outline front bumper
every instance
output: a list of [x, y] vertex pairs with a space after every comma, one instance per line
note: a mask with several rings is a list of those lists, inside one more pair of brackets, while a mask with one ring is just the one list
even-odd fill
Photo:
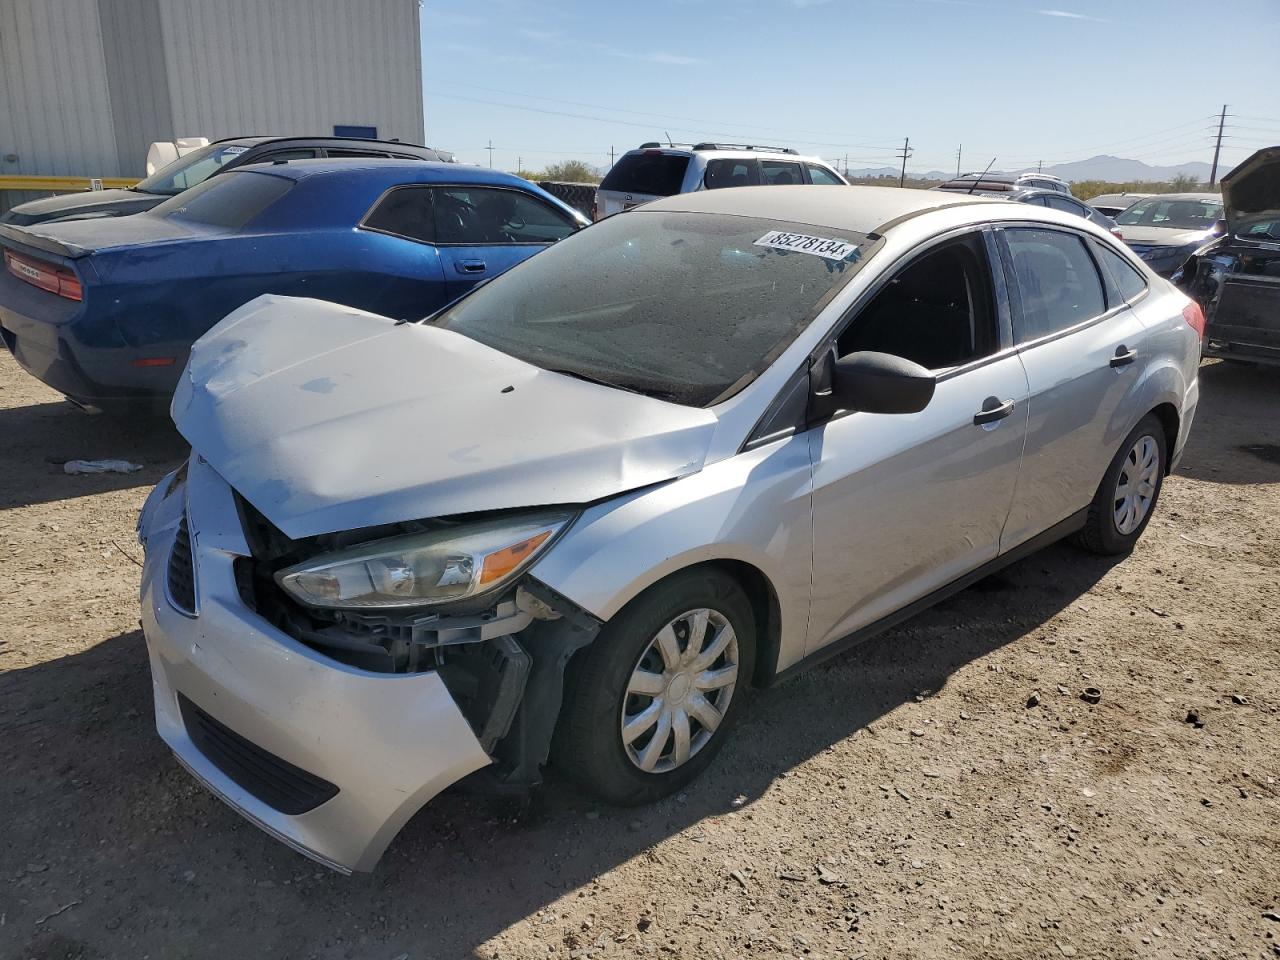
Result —
[[[371, 870], [394, 835], [420, 807], [446, 787], [490, 762], [440, 677], [434, 672], [404, 675], [369, 673], [328, 659], [271, 626], [243, 603], [234, 578], [234, 561], [249, 554], [230, 488], [209, 466], [193, 456], [186, 484], [170, 492], [167, 477], [147, 501], [138, 525], [147, 550], [141, 589], [142, 620], [151, 666], [158, 731], [180, 761], [208, 789], [262, 829], [305, 855], [342, 872]], [[334, 795], [302, 813], [286, 813], [262, 797], [272, 793], [245, 775], [246, 768], [277, 785], [282, 773], [270, 763], [276, 760], [336, 788]], [[181, 611], [169, 597], [168, 561], [186, 508], [195, 584], [194, 613]], [[233, 765], [184, 719], [183, 700], [188, 718], [195, 712], [233, 733], [231, 751], [238, 751], [242, 762]]]

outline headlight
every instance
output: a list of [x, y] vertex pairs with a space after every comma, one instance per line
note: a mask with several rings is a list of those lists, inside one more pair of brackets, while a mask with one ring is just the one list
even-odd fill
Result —
[[454, 601], [487, 592], [512, 579], [549, 545], [570, 520], [569, 514], [548, 513], [513, 517], [374, 542], [320, 557], [278, 572], [275, 577], [281, 587], [303, 604], [329, 608], [404, 608]]

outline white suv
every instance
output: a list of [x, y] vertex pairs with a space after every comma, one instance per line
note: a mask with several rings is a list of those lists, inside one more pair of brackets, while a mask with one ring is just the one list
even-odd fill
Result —
[[788, 148], [702, 142], [694, 145], [666, 145], [651, 141], [621, 156], [605, 177], [597, 190], [593, 207], [593, 219], [598, 220], [660, 197], [706, 189], [741, 186], [802, 184], [847, 185], [847, 181], [819, 158], [800, 156], [795, 149]]

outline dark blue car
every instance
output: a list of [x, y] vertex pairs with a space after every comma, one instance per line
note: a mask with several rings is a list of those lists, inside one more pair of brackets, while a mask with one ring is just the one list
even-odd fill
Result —
[[262, 294], [270, 293], [330, 300], [401, 320], [427, 316], [484, 279], [498, 274], [588, 223], [582, 215], [523, 179], [485, 169], [442, 163], [392, 160], [305, 160], [257, 166], [216, 176], [144, 213], [126, 217], [18, 227], [0, 224], [5, 269], [0, 272], [0, 336], [23, 368], [79, 405], [100, 410], [166, 399], [172, 394], [192, 343], [226, 314]]

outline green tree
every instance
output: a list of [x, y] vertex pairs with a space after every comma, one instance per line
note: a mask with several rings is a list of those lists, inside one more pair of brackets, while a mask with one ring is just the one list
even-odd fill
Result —
[[599, 183], [601, 179], [586, 162], [578, 160], [570, 160], [549, 165], [541, 176], [533, 179], [539, 179], [575, 183]]

